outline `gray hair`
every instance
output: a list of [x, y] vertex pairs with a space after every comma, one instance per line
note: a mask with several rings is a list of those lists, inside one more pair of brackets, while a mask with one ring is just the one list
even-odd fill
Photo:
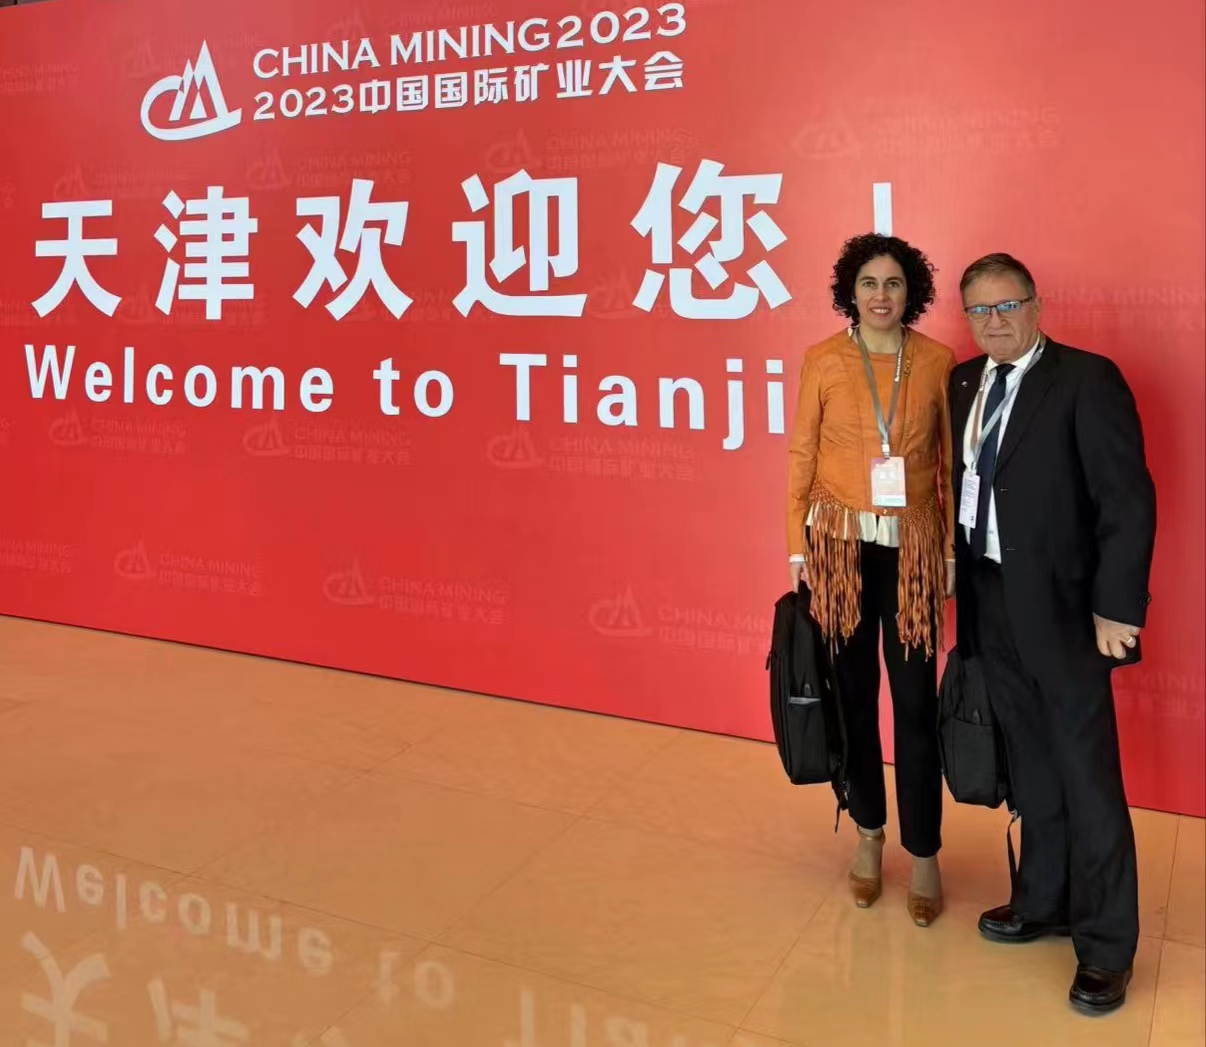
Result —
[[975, 281], [983, 276], [1010, 274], [1015, 276], [1022, 282], [1028, 296], [1036, 295], [1036, 285], [1030, 272], [1024, 264], [1007, 253], [994, 253], [985, 256], [970, 264], [964, 272], [960, 282], [961, 295]]

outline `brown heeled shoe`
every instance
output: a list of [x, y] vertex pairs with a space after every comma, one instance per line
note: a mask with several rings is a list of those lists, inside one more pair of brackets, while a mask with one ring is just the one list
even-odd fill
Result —
[[[922, 859], [914, 859], [913, 879], [907, 896], [907, 909], [912, 920], [919, 927], [928, 927], [937, 920], [943, 910], [943, 895], [941, 875], [937, 857]], [[919, 887], [926, 893], [921, 893]]]
[[875, 877], [858, 876], [852, 869], [849, 873], [848, 881], [856, 906], [862, 909], [870, 908], [882, 896], [882, 851], [885, 841], [885, 834], [881, 831], [876, 835], [865, 832], [859, 826], [860, 847], [864, 841], [878, 846], [881, 854], [880, 865], [880, 875]]
[[907, 905], [910, 917], [918, 927], [928, 927], [936, 921], [943, 911], [943, 897], [931, 898], [914, 894], [910, 891], [907, 901]]
[[851, 892], [857, 907], [864, 909], [870, 908], [882, 896], [882, 877], [874, 879], [858, 877], [852, 871], [849, 875], [849, 883]]

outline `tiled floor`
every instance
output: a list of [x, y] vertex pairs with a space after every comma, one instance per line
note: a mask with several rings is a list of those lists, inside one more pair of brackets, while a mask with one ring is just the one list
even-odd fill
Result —
[[14, 888], [0, 893], [0, 1047], [107, 1043], [119, 1047], [766, 1047], [1143, 1045], [1200, 1047], [1206, 1040], [1206, 835], [1202, 821], [1136, 811], [1142, 881], [1142, 940], [1130, 1002], [1119, 1014], [1096, 1022], [1073, 1015], [1065, 999], [1075, 960], [1067, 941], [994, 949], [975, 934], [977, 912], [1006, 898], [1003, 816], [949, 804], [943, 858], [949, 910], [931, 930], [915, 929], [903, 909], [908, 863], [891, 848], [885, 898], [867, 913], [851, 906], [844, 885], [850, 826], [834, 836], [831, 795], [789, 786], [767, 745], [79, 630], [0, 618], [0, 872]]

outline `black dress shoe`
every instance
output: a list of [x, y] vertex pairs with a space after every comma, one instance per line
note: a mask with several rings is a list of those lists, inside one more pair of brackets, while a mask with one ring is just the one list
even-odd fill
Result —
[[1056, 935], [1066, 936], [1070, 933], [1067, 925], [1026, 920], [1016, 914], [1008, 904], [983, 913], [979, 921], [979, 930], [982, 936], [992, 942], [1008, 944], [1017, 944], [1035, 941], [1044, 937]]
[[1118, 1009], [1124, 1004], [1128, 986], [1132, 977], [1131, 968], [1119, 974], [1080, 964], [1069, 995], [1072, 1004], [1077, 1011], [1090, 1016], [1104, 1015]]

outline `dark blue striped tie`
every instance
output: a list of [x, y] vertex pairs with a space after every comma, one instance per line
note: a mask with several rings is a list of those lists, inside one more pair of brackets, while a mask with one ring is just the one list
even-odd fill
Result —
[[[971, 538], [971, 549], [974, 558], [979, 559], [985, 555], [989, 513], [999, 446], [999, 438], [1003, 421], [999, 421], [986, 438], [978, 460], [977, 471], [980, 481], [977, 515]], [[991, 420], [993, 414], [1004, 399], [1008, 374], [1014, 369], [1014, 364], [1000, 364], [996, 369], [993, 383], [986, 396], [981, 417], [983, 424]]]

